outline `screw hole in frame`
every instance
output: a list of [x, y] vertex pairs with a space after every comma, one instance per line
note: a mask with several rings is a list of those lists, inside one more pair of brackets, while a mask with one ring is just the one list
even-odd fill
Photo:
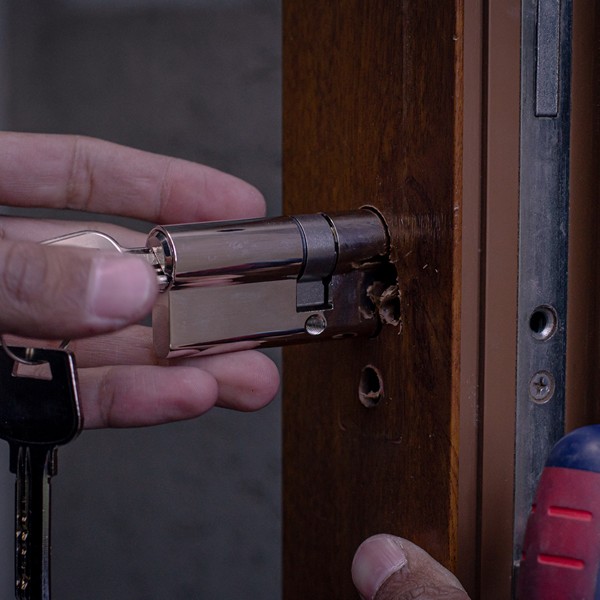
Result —
[[529, 320], [529, 325], [532, 336], [537, 340], [544, 341], [550, 339], [557, 329], [558, 318], [555, 310], [551, 306], [541, 305], [536, 308], [532, 313]]

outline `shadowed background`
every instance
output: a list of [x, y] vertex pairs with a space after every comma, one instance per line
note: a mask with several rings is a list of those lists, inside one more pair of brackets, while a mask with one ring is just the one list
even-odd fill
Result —
[[[197, 161], [232, 173], [256, 185], [268, 197], [270, 214], [280, 213], [280, 1], [273, 0], [0, 0], [0, 125], [7, 130], [85, 134], [152, 151]], [[59, 473], [53, 484], [53, 596], [65, 600], [233, 598], [237, 600], [280, 598], [280, 407], [277, 399], [270, 407], [256, 414], [239, 414], [218, 409], [194, 421], [146, 429], [84, 432], [72, 445], [59, 451]], [[1, 445], [0, 462], [0, 598], [12, 598], [13, 477], [8, 471], [8, 450]], [[133, 224], [146, 231], [148, 225]]]

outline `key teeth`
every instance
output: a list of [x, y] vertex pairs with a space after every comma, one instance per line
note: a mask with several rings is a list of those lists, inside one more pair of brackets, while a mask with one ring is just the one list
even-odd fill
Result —
[[16, 584], [17, 588], [17, 590], [21, 592], [25, 592], [27, 589], [29, 585], [29, 579], [27, 578], [22, 578], [17, 580]]
[[48, 453], [46, 465], [46, 469], [48, 477], [53, 477], [57, 474], [58, 470], [58, 457], [57, 448], [53, 447]]

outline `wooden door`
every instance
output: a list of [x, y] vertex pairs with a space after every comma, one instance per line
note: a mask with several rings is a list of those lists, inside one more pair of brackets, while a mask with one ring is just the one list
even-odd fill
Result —
[[[378, 338], [286, 349], [284, 358], [284, 598], [355, 598], [349, 574], [353, 552], [365, 537], [382, 531], [410, 538], [455, 572], [473, 598], [504, 599], [511, 595], [517, 328], [519, 198], [521, 14], [525, 0], [335, 0], [284, 0], [284, 212], [289, 213], [341, 210], [372, 204], [385, 216], [391, 233], [400, 300], [398, 326], [386, 326]], [[598, 152], [598, 9], [594, 0], [573, 3], [569, 291], [567, 323], [567, 427], [598, 421], [597, 383], [598, 335], [597, 302]], [[360, 385], [379, 387], [380, 401], [373, 407], [360, 404]]]
[[[374, 206], [386, 217], [391, 233], [401, 306], [398, 325], [386, 325], [377, 339], [320, 344], [286, 350], [284, 358], [284, 598], [355, 598], [349, 575], [353, 551], [367, 535], [386, 531], [409, 537], [448, 567], [455, 568], [457, 559], [459, 383], [461, 265], [462, 25], [461, 0], [351, 0], [327, 2], [320, 0], [286, 0], [284, 8], [284, 212], [290, 214]], [[380, 389], [380, 401], [367, 408], [359, 400], [360, 385]]]

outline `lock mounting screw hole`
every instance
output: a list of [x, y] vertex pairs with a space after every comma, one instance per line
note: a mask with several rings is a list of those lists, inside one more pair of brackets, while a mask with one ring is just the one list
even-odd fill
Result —
[[367, 365], [362, 369], [360, 378], [358, 394], [360, 402], [367, 408], [371, 408], [377, 406], [380, 401], [383, 397], [383, 382], [381, 374], [377, 368], [371, 365]]
[[541, 305], [536, 308], [532, 313], [529, 320], [529, 325], [532, 336], [536, 339], [541, 341], [545, 341], [551, 338], [556, 331], [558, 318], [555, 310], [551, 306]]

